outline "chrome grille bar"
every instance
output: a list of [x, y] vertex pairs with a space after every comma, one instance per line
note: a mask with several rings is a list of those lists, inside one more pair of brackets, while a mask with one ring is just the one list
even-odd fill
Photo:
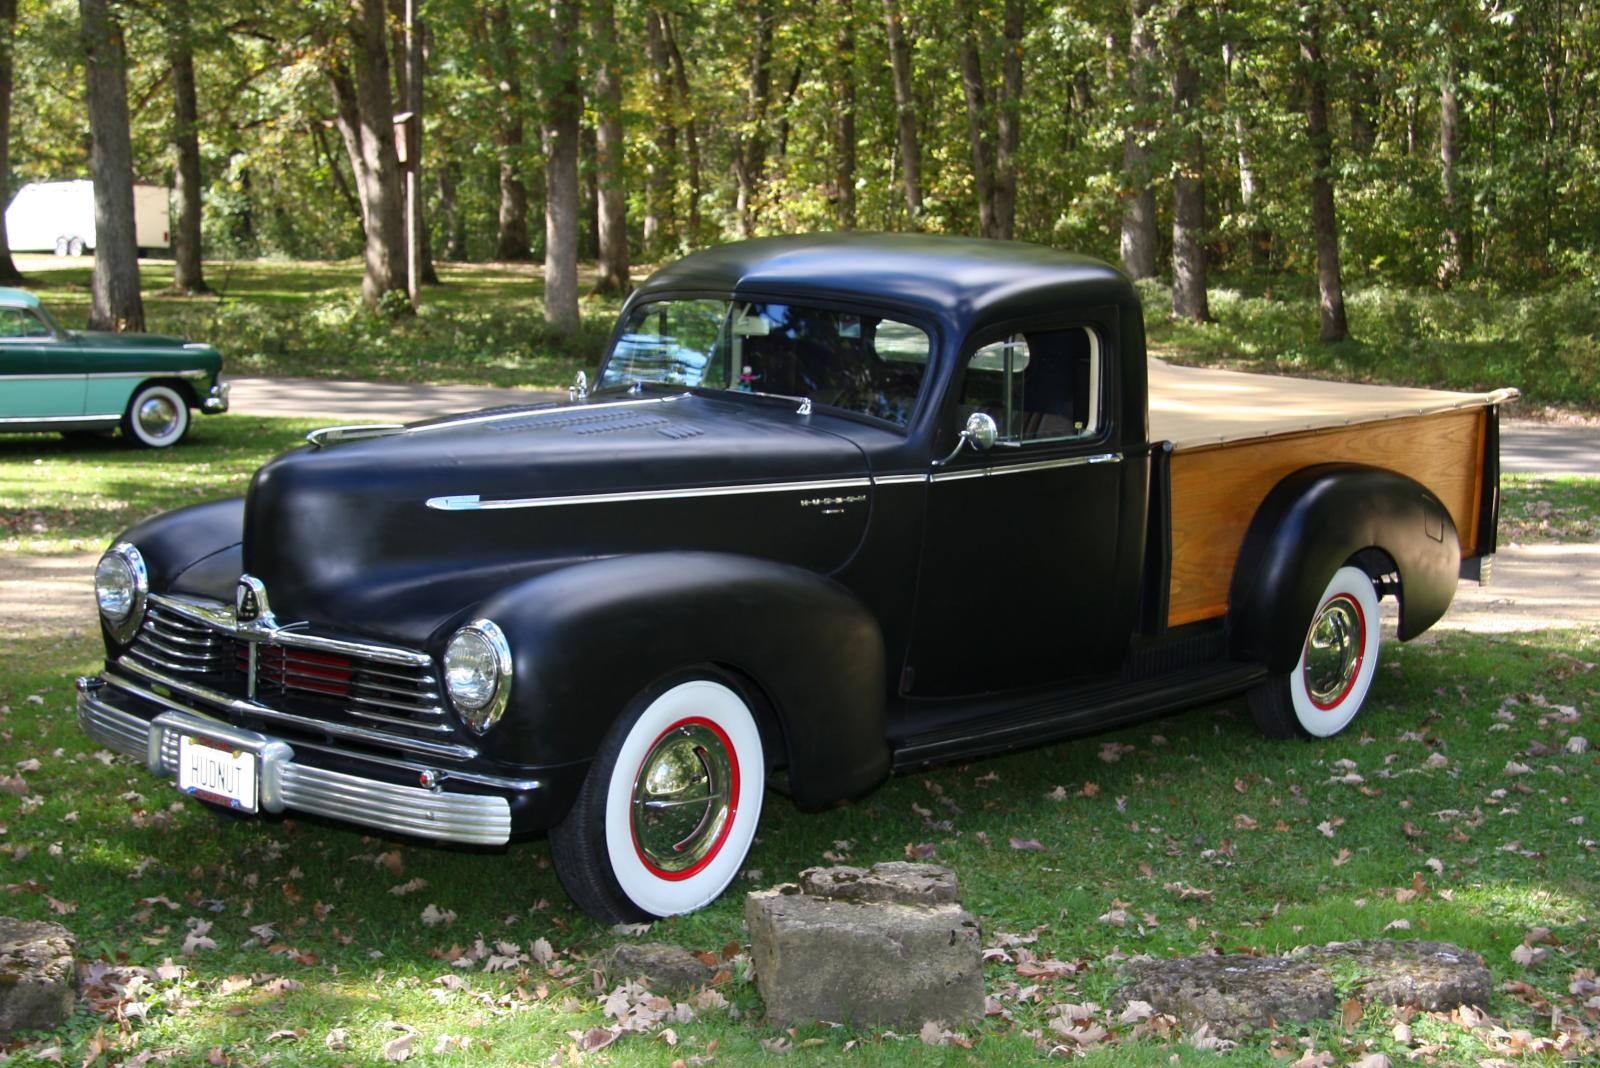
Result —
[[[301, 729], [394, 749], [399, 749], [455, 762], [470, 760], [479, 754], [472, 746], [432, 741], [354, 725], [326, 721], [281, 711], [254, 701], [232, 697], [226, 694], [162, 672], [136, 661], [123, 658], [117, 666], [226, 712], [239, 716], [254, 717], [296, 727]], [[121, 687], [170, 708], [187, 711], [187, 707], [134, 682], [117, 676], [108, 669], [105, 677], [108, 683]]]

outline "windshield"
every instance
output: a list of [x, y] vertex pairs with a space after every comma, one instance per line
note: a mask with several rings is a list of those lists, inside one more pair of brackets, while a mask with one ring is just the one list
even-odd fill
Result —
[[599, 388], [625, 387], [640, 382], [795, 397], [882, 419], [904, 428], [909, 419], [929, 361], [930, 339], [922, 329], [895, 319], [788, 304], [710, 300], [669, 300], [640, 305], [630, 313], [600, 376]]

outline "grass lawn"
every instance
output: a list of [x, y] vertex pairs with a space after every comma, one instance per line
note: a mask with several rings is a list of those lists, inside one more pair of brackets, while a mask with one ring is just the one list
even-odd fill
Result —
[[[1484, 637], [1453, 633], [1386, 651], [1373, 706], [1348, 735], [1325, 743], [1270, 743], [1256, 736], [1239, 701], [1092, 739], [896, 779], [858, 804], [807, 816], [771, 795], [745, 879], [711, 909], [630, 935], [600, 927], [569, 906], [540, 839], [480, 852], [385, 840], [309, 819], [236, 821], [179, 796], [132, 761], [94, 750], [73, 724], [71, 676], [97, 667], [96, 640], [45, 636], [13, 643], [0, 667], [0, 910], [69, 925], [93, 965], [83, 1001], [63, 1031], [0, 1046], [12, 1063], [116, 1063], [147, 1052], [172, 1064], [373, 1064], [408, 1033], [421, 1062], [488, 1065], [576, 1060], [617, 1064], [776, 1063], [797, 1046], [817, 1060], [1034, 1064], [1059, 1041], [1049, 1024], [1071, 1005], [1109, 1006], [1126, 956], [1275, 951], [1342, 938], [1396, 936], [1452, 940], [1484, 955], [1495, 978], [1491, 1028], [1424, 1013], [1411, 1020], [1413, 1043], [1431, 1063], [1468, 1064], [1552, 1035], [1552, 1013], [1596, 1024], [1580, 1006], [1600, 955], [1600, 780], [1596, 751], [1577, 752], [1573, 737], [1598, 733], [1600, 633]], [[576, 1056], [574, 1036], [609, 1023], [587, 961], [622, 938], [641, 937], [714, 953], [743, 938], [741, 890], [788, 879], [829, 855], [865, 865], [914, 853], [953, 866], [990, 943], [1005, 933], [1038, 937], [1024, 948], [1038, 958], [1078, 962], [1070, 979], [1019, 978], [1017, 949], [986, 967], [986, 986], [1004, 1012], [961, 1033], [973, 1048], [926, 1049], [915, 1037], [814, 1026], [783, 1033], [760, 1024], [760, 1004], [736, 954], [726, 981], [664, 1029], [624, 1035], [600, 1055]], [[1373, 1004], [1348, 1032], [1332, 1020], [1309, 1030], [1309, 1043], [1346, 1063], [1369, 1051], [1403, 1057], [1391, 1010]], [[1101, 1008], [1113, 1039], [1085, 1059], [1092, 1064], [1223, 1063], [1187, 1044], [1134, 1039]], [[1263, 1035], [1230, 1054], [1227, 1064], [1276, 1065], [1272, 1036]], [[1531, 928], [1546, 928], [1540, 959], [1524, 966], [1512, 957]], [[1305, 1052], [1292, 1033], [1276, 1049]], [[1573, 1052], [1596, 1055], [1587, 1037]]]
[[[172, 261], [141, 260], [141, 275], [148, 330], [210, 341], [223, 353], [228, 375], [300, 376], [564, 388], [580, 368], [594, 369], [607, 340], [621, 301], [588, 297], [582, 302], [583, 328], [576, 337], [560, 339], [543, 322], [542, 272], [535, 264], [439, 265], [443, 286], [427, 287], [417, 316], [393, 321], [370, 314], [359, 303], [362, 266], [358, 261], [296, 263], [260, 260], [207, 263], [207, 279], [218, 295], [195, 298], [171, 294]], [[30, 288], [70, 327], [82, 327], [87, 316], [92, 261], [19, 255], [18, 263]], [[592, 285], [593, 271], [583, 272], [579, 284]]]
[[[147, 260], [141, 264], [148, 328], [215, 342], [233, 374], [314, 376], [563, 388], [580, 368], [594, 369], [621, 302], [590, 297], [583, 302], [584, 329], [572, 339], [553, 336], [542, 321], [542, 270], [533, 264], [438, 265], [444, 285], [426, 289], [418, 316], [393, 322], [364, 312], [358, 300], [362, 267], [358, 261], [304, 263], [256, 260], [207, 263], [207, 280], [222, 296], [193, 298], [170, 295], [171, 261]], [[1141, 283], [1152, 353], [1180, 362], [1305, 376], [1471, 390], [1516, 386], [1527, 408], [1556, 407], [1600, 413], [1600, 306], [1591, 282], [1567, 282], [1526, 294], [1361, 287], [1346, 292], [1353, 340], [1332, 346], [1318, 342], [1315, 292], [1309, 279], [1215, 279], [1209, 299], [1215, 322], [1201, 326], [1169, 320], [1170, 292], [1159, 284]], [[91, 260], [18, 255], [27, 283], [71, 326], [81, 326], [88, 308]], [[585, 266], [580, 284], [592, 285], [593, 270]]]
[[[1061, 1040], [1050, 1023], [1087, 1002], [1114, 1039], [1085, 1058], [1093, 1064], [1223, 1063], [1215, 1052], [1131, 1036], [1108, 1010], [1126, 956], [1275, 951], [1329, 940], [1390, 935], [1452, 940], [1485, 955], [1496, 983], [1489, 1010], [1501, 1030], [1422, 1013], [1411, 1022], [1415, 1052], [1444, 1065], [1519, 1055], [1559, 1017], [1596, 1028], [1592, 971], [1600, 962], [1600, 759], [1572, 739], [1600, 740], [1600, 632], [1484, 636], [1445, 632], [1386, 650], [1371, 708], [1347, 736], [1324, 743], [1270, 743], [1257, 736], [1240, 701], [1104, 736], [896, 779], [858, 804], [807, 816], [771, 795], [746, 877], [714, 907], [635, 936], [600, 927], [573, 909], [558, 886], [542, 839], [484, 852], [385, 840], [312, 819], [233, 820], [180, 797], [133, 762], [94, 750], [73, 723], [71, 678], [98, 668], [99, 641], [34, 628], [0, 654], [0, 913], [67, 923], [92, 964], [82, 1004], [62, 1032], [0, 1043], [0, 1064], [150, 1062], [241, 1065], [378, 1063], [396, 1041], [424, 1063], [492, 1065], [574, 1060], [622, 1065], [778, 1063], [797, 1048], [801, 1058], [879, 1063], [1037, 1063]], [[987, 937], [1038, 936], [1023, 950], [1078, 965], [1071, 978], [1039, 981], [1018, 975], [1018, 948], [986, 967], [986, 987], [1004, 1012], [962, 1033], [971, 1046], [925, 1047], [916, 1037], [808, 1026], [789, 1033], [766, 1028], [737, 951], [718, 994], [687, 1005], [679, 1020], [580, 1056], [574, 1038], [611, 1023], [587, 962], [621, 938], [642, 937], [715, 953], [743, 938], [741, 889], [769, 885], [836, 857], [861, 865], [912, 854], [953, 866]], [[93, 551], [146, 513], [241, 491], [262, 458], [296, 444], [311, 422], [230, 417], [197, 420], [192, 443], [159, 454], [22, 435], [0, 443], [0, 553]], [[1402, 1059], [1391, 1010], [1372, 1005], [1348, 1032], [1332, 1019], [1304, 1036], [1259, 1037], [1230, 1054], [1226, 1064], [1269, 1065], [1312, 1046], [1346, 1064], [1371, 1051]], [[1547, 522], [1539, 536], [1593, 529], [1600, 491], [1590, 480], [1507, 480], [1506, 515]], [[1526, 966], [1511, 955], [1537, 927], [1551, 931]], [[1595, 1057], [1592, 1037], [1573, 1049]]]
[[1600, 305], [1593, 282], [1569, 282], [1526, 294], [1398, 289], [1391, 287], [1353, 288], [1345, 293], [1352, 340], [1331, 345], [1319, 342], [1314, 281], [1284, 278], [1269, 281], [1247, 280], [1236, 288], [1229, 279], [1211, 288], [1209, 304], [1215, 322], [1201, 325], [1169, 319], [1170, 293], [1164, 286], [1141, 282], [1151, 353], [1181, 363], [1339, 380], [1479, 391], [1509, 386], [1521, 389], [1524, 409], [1555, 407], [1600, 414]]

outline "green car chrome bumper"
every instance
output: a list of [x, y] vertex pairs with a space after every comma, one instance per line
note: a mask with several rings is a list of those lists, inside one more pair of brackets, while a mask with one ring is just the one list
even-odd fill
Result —
[[231, 384], [226, 382], [215, 382], [201, 402], [201, 409], [208, 414], [220, 414], [229, 410]]

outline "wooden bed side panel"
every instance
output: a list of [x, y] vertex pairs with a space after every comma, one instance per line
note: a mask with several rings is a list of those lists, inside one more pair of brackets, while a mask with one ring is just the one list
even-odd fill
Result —
[[1474, 553], [1482, 483], [1486, 410], [1479, 408], [1176, 452], [1171, 459], [1173, 552], [1168, 622], [1170, 627], [1225, 615], [1234, 563], [1247, 528], [1264, 497], [1281, 479], [1301, 468], [1327, 462], [1352, 462], [1383, 468], [1408, 476], [1432, 491], [1449, 510], [1459, 533], [1463, 556]]

